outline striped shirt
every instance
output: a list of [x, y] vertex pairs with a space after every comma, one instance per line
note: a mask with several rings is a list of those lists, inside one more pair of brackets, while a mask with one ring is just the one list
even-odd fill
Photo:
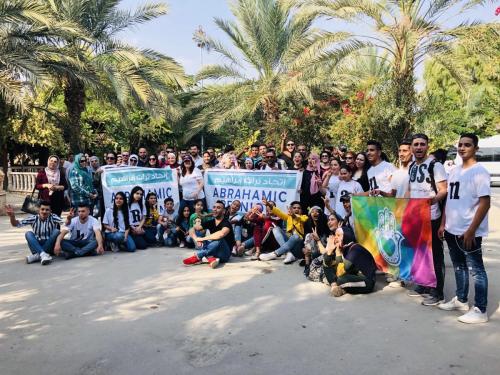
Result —
[[60, 217], [54, 214], [50, 214], [50, 216], [46, 220], [42, 220], [39, 215], [33, 215], [25, 219], [19, 221], [18, 227], [26, 226], [27, 225], [31, 225], [33, 231], [38, 240], [46, 240], [49, 238], [53, 231], [60, 228], [60, 224], [64, 221]]

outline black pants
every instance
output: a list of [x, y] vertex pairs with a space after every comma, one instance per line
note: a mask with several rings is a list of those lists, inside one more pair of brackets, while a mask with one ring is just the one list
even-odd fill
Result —
[[365, 294], [370, 293], [374, 290], [375, 280], [368, 278], [361, 274], [354, 275], [352, 274], [345, 274], [337, 278], [337, 284], [344, 289], [346, 293], [353, 294]]
[[441, 218], [431, 221], [432, 233], [432, 251], [434, 267], [434, 271], [436, 276], [436, 287], [432, 289], [431, 294], [432, 295], [441, 299], [444, 297], [444, 289], [445, 267], [444, 258], [443, 241], [439, 238], [438, 234], [438, 230], [441, 222]]

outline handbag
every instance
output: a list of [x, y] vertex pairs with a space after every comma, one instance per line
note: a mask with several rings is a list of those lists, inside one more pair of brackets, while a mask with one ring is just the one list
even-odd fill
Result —
[[21, 210], [23, 212], [35, 215], [39, 213], [40, 203], [41, 205], [41, 200], [37, 198], [35, 200], [34, 196], [33, 198], [36, 187], [37, 186], [35, 186], [31, 194], [32, 195], [27, 195], [24, 200]]

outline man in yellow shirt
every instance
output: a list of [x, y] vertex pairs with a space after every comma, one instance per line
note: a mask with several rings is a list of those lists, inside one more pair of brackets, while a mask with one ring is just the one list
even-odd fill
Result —
[[286, 232], [278, 227], [274, 228], [273, 233], [280, 246], [278, 249], [273, 252], [265, 254], [261, 254], [259, 259], [264, 261], [273, 260], [282, 255], [286, 254], [284, 261], [285, 264], [290, 264], [303, 255], [302, 249], [304, 244], [304, 223], [308, 220], [308, 215], [302, 215], [301, 205], [299, 201], [292, 202], [287, 215], [272, 203], [263, 198], [261, 202], [271, 210], [271, 214], [279, 217], [286, 222]]

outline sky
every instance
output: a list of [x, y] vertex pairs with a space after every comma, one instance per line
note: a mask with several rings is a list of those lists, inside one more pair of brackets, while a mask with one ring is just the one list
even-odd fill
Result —
[[[226, 19], [233, 19], [227, 0], [166, 0], [169, 9], [168, 14], [162, 17], [139, 26], [123, 35], [124, 39], [129, 43], [142, 48], [152, 48], [171, 57], [184, 66], [187, 73], [192, 74], [196, 73], [201, 67], [200, 50], [192, 40], [193, 33], [201, 26], [207, 34], [216, 39], [226, 40], [213, 21], [215, 17]], [[477, 19], [487, 22], [498, 22], [500, 18], [494, 15], [495, 8], [500, 5], [500, 1], [481, 7], [477, 7], [467, 12], [463, 19]], [[204, 64], [220, 63], [225, 61], [215, 53], [203, 52], [203, 60]], [[122, 0], [121, 7], [125, 9], [133, 9], [146, 2], [143, 0]], [[317, 25], [329, 29], [338, 29], [338, 25], [332, 27], [333, 21], [326, 20]], [[342, 25], [348, 31], [355, 33], [360, 31], [360, 26]], [[454, 24], [462, 20], [452, 16], [452, 19], [444, 21]], [[417, 76], [422, 74], [422, 66], [417, 70]]]

